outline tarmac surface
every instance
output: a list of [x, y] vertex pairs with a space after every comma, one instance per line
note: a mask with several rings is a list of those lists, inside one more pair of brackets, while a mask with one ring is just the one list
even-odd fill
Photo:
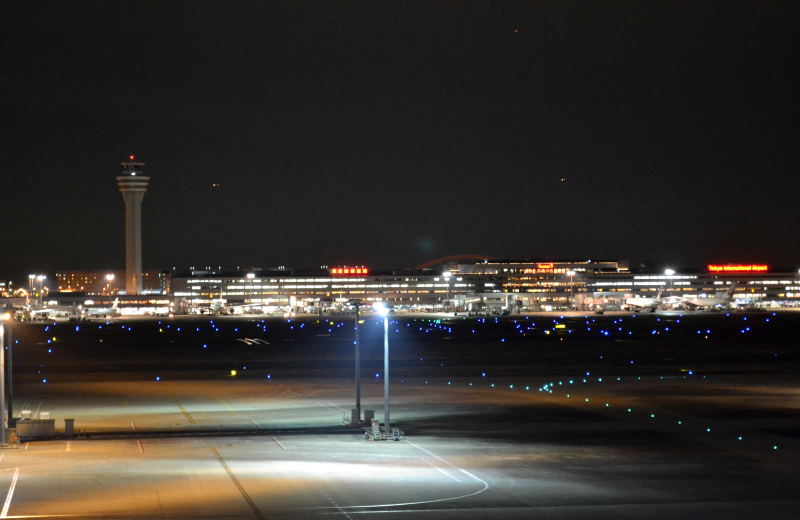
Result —
[[[14, 324], [14, 411], [50, 412], [60, 433], [56, 439], [21, 441], [18, 448], [0, 450], [0, 500], [5, 499], [0, 517], [193, 518], [403, 517], [444, 519], [457, 518], [799, 518], [800, 395], [796, 334], [800, 313], [743, 313], [562, 315], [486, 318], [404, 315], [391, 317], [392, 424], [405, 432], [404, 441], [365, 441], [362, 428], [344, 425], [354, 404], [353, 319], [302, 317], [291, 320], [244, 317], [117, 319], [90, 323]], [[383, 418], [382, 320], [368, 316], [362, 325], [362, 407]], [[75, 418], [76, 438], [63, 437], [64, 418]]]

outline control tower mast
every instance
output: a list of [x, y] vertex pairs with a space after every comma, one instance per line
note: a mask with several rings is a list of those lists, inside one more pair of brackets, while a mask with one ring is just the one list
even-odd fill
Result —
[[123, 162], [123, 175], [116, 177], [119, 189], [125, 202], [126, 228], [126, 295], [142, 294], [142, 263], [141, 240], [141, 203], [148, 186], [149, 177], [144, 175], [143, 169], [144, 163], [134, 162]]

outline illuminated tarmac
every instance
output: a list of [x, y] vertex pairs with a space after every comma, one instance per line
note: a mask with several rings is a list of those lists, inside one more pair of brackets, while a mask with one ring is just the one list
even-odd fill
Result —
[[[33, 379], [30, 352], [20, 352], [22, 382], [15, 386], [15, 409], [49, 411], [62, 432], [64, 418], [75, 418], [75, 428], [87, 436], [20, 443], [20, 448], [0, 450], [0, 500], [5, 496], [3, 517], [47, 517], [284, 518], [334, 516], [360, 518], [395, 516], [421, 518], [677, 518], [797, 518], [800, 475], [795, 463], [800, 453], [800, 390], [792, 362], [775, 368], [767, 357], [727, 358], [723, 367], [695, 363], [692, 373], [666, 362], [643, 369], [641, 375], [619, 362], [590, 362], [599, 349], [609, 353], [615, 342], [584, 339], [571, 350], [555, 354], [545, 347], [563, 343], [548, 336], [545, 344], [511, 343], [520, 360], [531, 345], [540, 345], [545, 360], [564, 358], [556, 376], [550, 368], [509, 368], [506, 361], [492, 366], [497, 375], [472, 367], [473, 376], [460, 375], [470, 367], [468, 360], [449, 371], [434, 342], [425, 347], [438, 362], [422, 367], [400, 363], [392, 382], [392, 420], [406, 435], [405, 441], [367, 442], [359, 428], [340, 424], [353, 405], [354, 384], [345, 377], [297, 377], [294, 362], [317, 348], [294, 338], [277, 323], [267, 322], [275, 369], [261, 367], [244, 377], [226, 375], [227, 365], [215, 372], [191, 362], [221, 343], [188, 344], [184, 356], [157, 381], [150, 375], [150, 361], [141, 358], [128, 371], [99, 374], [98, 365], [123, 366], [89, 345], [84, 349], [100, 361], [83, 367], [81, 344], [58, 325], [64, 344], [74, 351], [52, 363], [47, 384]], [[383, 383], [371, 374], [362, 383], [363, 406], [382, 418]], [[30, 349], [52, 347], [34, 333], [40, 327], [17, 334]], [[737, 335], [717, 349], [742, 349]], [[319, 361], [305, 361], [315, 376], [324, 372]], [[656, 360], [627, 346], [635, 360]], [[238, 359], [257, 351], [242, 343]], [[449, 349], [455, 332], [437, 339]], [[632, 332], [650, 334], [651, 321]], [[654, 341], [643, 348], [662, 351], [664, 345]], [[498, 336], [518, 328], [511, 320]], [[180, 321], [207, 327], [209, 320]], [[414, 336], [396, 345], [412, 348]], [[234, 362], [219, 353], [214, 363]], [[99, 339], [94, 331], [84, 340], [92, 344]], [[143, 343], [160, 337], [142, 332]], [[669, 356], [691, 355], [678, 349]], [[476, 320], [462, 331], [469, 335]], [[365, 341], [375, 340], [365, 329]], [[132, 329], [145, 323], [132, 320]], [[289, 351], [278, 347], [285, 340]]]

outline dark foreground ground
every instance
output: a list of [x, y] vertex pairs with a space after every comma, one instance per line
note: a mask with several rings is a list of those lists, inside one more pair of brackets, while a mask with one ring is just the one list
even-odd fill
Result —
[[[394, 316], [390, 325], [392, 422], [408, 435], [405, 442], [366, 442], [360, 429], [339, 424], [354, 405], [352, 320], [232, 318], [119, 319], [85, 324], [17, 325], [14, 331], [15, 410], [50, 411], [62, 431], [64, 418], [73, 418], [86, 437], [22, 443], [19, 450], [0, 451], [0, 500], [6, 492], [6, 515], [216, 518], [290, 518], [306, 516], [464, 518], [798, 518], [800, 479], [800, 391], [797, 378], [799, 313], [752, 314], [558, 315], [482, 319], [438, 316]], [[383, 417], [383, 322], [367, 316], [362, 325], [362, 406]]]

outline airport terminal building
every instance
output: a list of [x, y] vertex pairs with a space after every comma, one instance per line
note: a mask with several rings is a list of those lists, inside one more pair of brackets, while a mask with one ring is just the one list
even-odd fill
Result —
[[[426, 269], [375, 270], [365, 267], [338, 267], [304, 270], [284, 269], [256, 269], [229, 271], [198, 270], [182, 271], [144, 271], [146, 294], [125, 296], [118, 282], [124, 279], [122, 271], [58, 271], [58, 292], [47, 296], [48, 304], [90, 307], [110, 307], [118, 297], [122, 314], [162, 312], [186, 313], [207, 312], [221, 305], [226, 312], [318, 312], [328, 309], [340, 309], [355, 298], [367, 305], [381, 301], [398, 309], [469, 311], [487, 308], [504, 308], [512, 312], [619, 309], [629, 297], [657, 297], [691, 298], [720, 295], [735, 284], [734, 299], [739, 305], [800, 306], [800, 272], [790, 269], [775, 269], [762, 265], [710, 265], [705, 268], [677, 269], [669, 274], [641, 268], [632, 269], [625, 260], [609, 261], [577, 260], [550, 261], [512, 260], [448, 260]], [[108, 274], [116, 275], [110, 282]]]
[[726, 291], [735, 282], [734, 299], [743, 302], [776, 305], [797, 305], [800, 301], [800, 272], [786, 269], [774, 271], [763, 265], [711, 265], [704, 269], [681, 269], [669, 274], [630, 268], [626, 261], [569, 260], [565, 261], [450, 261], [431, 269], [373, 271], [363, 267], [337, 267], [315, 270], [255, 270], [228, 272], [196, 271], [172, 273], [173, 296], [187, 308], [207, 306], [214, 300], [225, 300], [228, 306], [262, 307], [267, 310], [289, 307], [294, 310], [335, 306], [356, 298], [365, 303], [384, 302], [396, 307], [418, 307], [468, 310], [485, 306], [500, 306], [520, 311], [606, 308], [611, 308], [636, 295], [654, 297], [661, 290], [662, 296], [689, 297], [713, 296]]

